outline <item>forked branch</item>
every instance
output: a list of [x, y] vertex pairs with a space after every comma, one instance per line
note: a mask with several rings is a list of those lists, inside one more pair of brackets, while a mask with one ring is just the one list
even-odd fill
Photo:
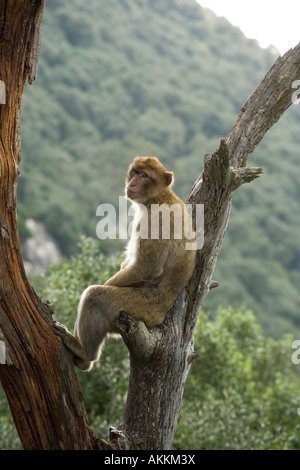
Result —
[[252, 181], [264, 172], [261, 168], [252, 168], [246, 167], [248, 156], [257, 146], [271, 126], [276, 123], [285, 111], [293, 104], [294, 82], [300, 78], [300, 42], [296, 47], [290, 50], [283, 56], [278, 58], [273, 66], [245, 103], [234, 127], [225, 139], [221, 140], [219, 147], [213, 154], [205, 156], [204, 170], [194, 184], [188, 199], [188, 203], [205, 205], [205, 241], [202, 250], [198, 253], [195, 272], [189, 286], [188, 304], [191, 306], [187, 313], [187, 318], [193, 317], [193, 325], [200, 307], [204, 298], [208, 291], [209, 280], [214, 268], [217, 257], [222, 244], [229, 216], [232, 192], [244, 183]]
[[[196, 356], [193, 346], [194, 333], [202, 302], [213, 284], [212, 276], [226, 230], [230, 213], [232, 193], [243, 184], [252, 181], [263, 173], [263, 169], [256, 167], [252, 168], [246, 167], [248, 156], [260, 142], [267, 131], [293, 102], [292, 98], [294, 91], [293, 82], [300, 78], [300, 44], [278, 59], [265, 78], [246, 102], [234, 127], [228, 136], [220, 142], [218, 149], [212, 154], [206, 155], [204, 159], [204, 170], [194, 184], [187, 202], [194, 204], [204, 204], [204, 245], [197, 255], [194, 273], [185, 290], [181, 293], [162, 326], [164, 354], [160, 358], [160, 366], [156, 374], [154, 363], [145, 364], [143, 360], [148, 341], [144, 334], [144, 327], [139, 321], [135, 326], [134, 330], [128, 329], [124, 338], [131, 354], [131, 375], [127, 403], [121, 424], [111, 434], [115, 448], [154, 448], [166, 449], [170, 447], [182, 398], [184, 384], [192, 361]], [[145, 337], [144, 347], [136, 348], [137, 337], [143, 342]], [[145, 397], [149, 397], [149, 383], [151, 383], [151, 401], [145, 401]], [[140, 417], [147, 416], [147, 423]], [[154, 350], [150, 342], [150, 354]], [[130, 340], [131, 331], [134, 336]]]
[[[187, 203], [204, 204], [204, 245], [197, 255], [195, 270], [187, 288], [181, 293], [162, 326], [149, 332], [141, 322], [132, 321], [129, 316], [120, 319], [120, 329], [123, 322], [123, 337], [129, 349], [131, 358], [131, 375], [127, 403], [121, 424], [111, 432], [111, 439], [115, 448], [130, 449], [137, 448], [166, 449], [170, 447], [180, 406], [184, 384], [192, 361], [196, 356], [193, 347], [194, 332], [202, 303], [210, 288], [216, 284], [211, 278], [222, 244], [229, 218], [232, 193], [243, 184], [250, 182], [261, 175], [263, 171], [260, 167], [249, 168], [245, 166], [249, 155], [259, 143], [267, 131], [291, 104], [294, 91], [292, 84], [300, 75], [300, 45], [278, 59], [268, 74], [244, 105], [237, 122], [230, 134], [220, 142], [218, 149], [204, 158], [204, 169], [193, 187]], [[153, 361], [153, 355], [159, 342], [160, 348], [159, 364]], [[157, 330], [162, 332], [162, 338], [157, 336]]]

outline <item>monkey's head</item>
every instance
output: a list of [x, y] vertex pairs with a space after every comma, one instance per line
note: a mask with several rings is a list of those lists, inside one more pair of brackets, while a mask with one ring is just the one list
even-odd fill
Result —
[[154, 199], [167, 192], [170, 191], [173, 181], [174, 183], [173, 173], [166, 170], [166, 169], [159, 161], [156, 157], [137, 157], [129, 167], [126, 180], [126, 187], [125, 191], [128, 198], [136, 202], [143, 204], [147, 203], [149, 200]]

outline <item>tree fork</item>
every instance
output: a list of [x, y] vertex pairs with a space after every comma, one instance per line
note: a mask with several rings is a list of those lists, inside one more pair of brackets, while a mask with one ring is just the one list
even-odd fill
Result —
[[[220, 142], [219, 148], [212, 154], [206, 155], [204, 159], [204, 170], [195, 183], [188, 199], [188, 203], [205, 205], [205, 239], [203, 248], [197, 253], [195, 270], [187, 287], [180, 295], [161, 327], [152, 329], [153, 333], [158, 330], [162, 331], [160, 355], [150, 364], [139, 359], [139, 350], [134, 349], [136, 342], [129, 339], [132, 331], [130, 327], [122, 337], [129, 348], [131, 360], [131, 374], [128, 397], [124, 414], [120, 425], [111, 431], [111, 439], [115, 445], [127, 449], [169, 449], [172, 442], [185, 382], [192, 361], [196, 356], [193, 350], [193, 340], [200, 309], [204, 299], [212, 286], [217, 284], [211, 278], [224, 237], [230, 213], [232, 193], [243, 184], [252, 181], [264, 172], [260, 167], [245, 167], [248, 155], [253, 151], [268, 130], [292, 103], [293, 83], [300, 75], [300, 44], [276, 61], [274, 65], [243, 107], [236, 124], [230, 134]], [[134, 334], [137, 337], [140, 322], [136, 322]], [[142, 351], [145, 358], [145, 349], [150, 342], [146, 341]], [[170, 410], [172, 410], [172, 420], [170, 420]], [[149, 400], [150, 389], [152, 394]], [[151, 353], [153, 349], [151, 341]]]

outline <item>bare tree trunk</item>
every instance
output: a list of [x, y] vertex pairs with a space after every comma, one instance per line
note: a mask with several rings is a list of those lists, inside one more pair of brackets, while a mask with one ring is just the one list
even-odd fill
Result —
[[26, 77], [31, 84], [36, 77], [41, 25], [44, 6], [44, 0], [0, 0], [0, 78], [5, 95], [0, 106], [0, 298], [0, 338], [6, 344], [6, 364], [0, 365], [0, 379], [8, 399], [16, 427], [23, 445], [25, 449], [77, 449], [93, 447], [95, 439], [88, 427], [84, 405], [73, 366], [52, 329], [51, 309], [37, 298], [26, 278], [20, 251], [16, 213], [16, 189], [19, 172], [18, 166], [20, 161], [20, 107]]
[[5, 84], [5, 100], [2, 95], [4, 87], [0, 90], [0, 121], [0, 338], [6, 345], [6, 364], [0, 365], [0, 379], [8, 399], [16, 427], [25, 449], [167, 449], [171, 447], [185, 381], [194, 356], [193, 339], [200, 307], [210, 287], [212, 274], [227, 226], [232, 192], [243, 183], [251, 181], [261, 173], [261, 168], [245, 168], [247, 158], [269, 129], [292, 103], [292, 82], [300, 78], [300, 45], [280, 58], [244, 106], [234, 128], [214, 154], [205, 156], [205, 169], [195, 183], [188, 202], [205, 205], [205, 242], [197, 257], [196, 268], [189, 284], [180, 296], [161, 327], [148, 330], [142, 322], [137, 322], [125, 313], [120, 314], [119, 327], [130, 352], [131, 372], [128, 397], [121, 424], [111, 431], [111, 440], [109, 444], [95, 436], [89, 428], [83, 401], [71, 358], [52, 329], [51, 308], [38, 299], [28, 282], [24, 271], [19, 243], [16, 213], [16, 187], [19, 174], [20, 149], [19, 111], [26, 77], [31, 84], [36, 76], [41, 24], [45, 0], [0, 0], [0, 84]]

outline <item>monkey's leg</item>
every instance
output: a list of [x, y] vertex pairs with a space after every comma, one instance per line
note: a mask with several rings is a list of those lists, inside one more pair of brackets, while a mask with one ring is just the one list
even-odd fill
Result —
[[163, 322], [166, 313], [171, 307], [175, 299], [171, 298], [171, 299], [158, 287], [126, 287], [108, 286], [110, 285], [101, 287], [106, 291], [106, 296], [105, 296], [110, 313], [112, 322], [112, 328], [114, 327], [116, 319], [119, 318], [120, 311], [124, 311], [139, 320], [143, 320], [148, 328], [159, 325]]
[[89, 286], [83, 293], [79, 302], [77, 319], [74, 328], [74, 336], [63, 325], [55, 323], [55, 328], [57, 333], [62, 339], [66, 347], [73, 353], [75, 365], [81, 369], [85, 370], [89, 370], [93, 367], [93, 362], [99, 359], [104, 346], [106, 336], [110, 333], [117, 333], [114, 324], [119, 313], [117, 307], [117, 295], [110, 292], [111, 287], [97, 286]]
[[88, 359], [88, 354], [83, 345], [81, 344], [79, 339], [75, 336], [71, 334], [65, 326], [58, 322], [55, 322], [54, 325], [55, 331], [62, 339], [65, 346], [72, 352], [73, 356], [73, 361], [75, 365], [79, 368], [83, 370], [90, 370], [93, 365], [93, 361]]
[[116, 322], [122, 310], [126, 311], [130, 315], [140, 320], [144, 321], [147, 327], [152, 327], [162, 323], [166, 312], [171, 307], [170, 299], [166, 299], [165, 294], [161, 292], [159, 288], [141, 288], [109, 286], [90, 286], [82, 294], [78, 309], [78, 314], [74, 329], [74, 336], [69, 332], [65, 326], [58, 323], [54, 324], [56, 332], [62, 339], [65, 345], [73, 354], [75, 365], [81, 369], [85, 370], [89, 370], [93, 367], [93, 362], [99, 359], [104, 346], [105, 339], [108, 334], [117, 333]]

